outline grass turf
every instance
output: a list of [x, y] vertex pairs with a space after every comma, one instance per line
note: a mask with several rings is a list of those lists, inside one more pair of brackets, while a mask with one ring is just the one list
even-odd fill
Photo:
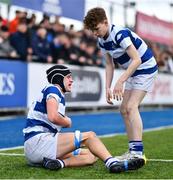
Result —
[[[102, 161], [98, 161], [92, 166], [83, 167], [77, 168], [66, 168], [59, 171], [53, 171], [47, 170], [42, 168], [30, 167], [26, 164], [25, 158], [21, 156], [6, 156], [0, 155], [0, 179], [8, 179], [12, 178], [17, 179], [116, 179], [173, 179], [173, 162], [156, 162], [148, 161], [146, 165], [140, 169], [136, 171], [132, 171], [119, 174], [110, 174], [105, 167]], [[173, 129], [166, 129], [150, 132], [144, 132], [144, 141], [145, 153], [148, 159], [173, 159]], [[102, 140], [108, 149], [114, 156], [119, 155], [123, 153], [127, 150], [127, 137], [123, 135], [119, 136], [104, 138]], [[2, 151], [8, 153], [23, 153], [23, 149], [18, 149], [14, 150]]]

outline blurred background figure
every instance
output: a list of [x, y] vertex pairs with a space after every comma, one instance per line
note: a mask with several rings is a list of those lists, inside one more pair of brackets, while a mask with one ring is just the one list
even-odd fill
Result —
[[56, 44], [54, 43], [52, 48], [54, 60], [54, 63], [62, 64], [67, 63], [72, 64], [76, 64], [76, 62], [78, 59], [78, 50], [72, 43], [72, 39], [70, 34], [66, 33], [63, 33], [59, 35], [56, 38], [56, 39], [59, 43], [58, 50]]
[[23, 61], [31, 61], [32, 59], [32, 54], [31, 41], [27, 30], [27, 26], [25, 22], [20, 22], [17, 27], [17, 31], [15, 33], [11, 34], [10, 39], [11, 45], [14, 47], [18, 54], [20, 59]]
[[9, 30], [7, 26], [1, 26], [0, 33], [0, 58], [8, 58], [12, 59], [10, 58], [14, 59], [18, 57], [19, 57], [15, 49], [11, 46], [9, 38]]
[[159, 70], [160, 72], [173, 73], [173, 61], [171, 52], [167, 50], [163, 50], [165, 51], [161, 52], [160, 57], [158, 62], [159, 68]]
[[12, 19], [9, 23], [9, 32], [11, 33], [15, 33], [17, 30], [18, 25], [20, 21], [24, 16], [25, 18], [25, 14], [21, 11], [17, 10], [15, 11], [15, 15], [14, 19]]
[[47, 33], [47, 30], [45, 28], [41, 27], [39, 27], [34, 37], [33, 38], [32, 43], [33, 53], [35, 56], [35, 60], [33, 61], [37, 62], [48, 63], [52, 63], [53, 61], [53, 57], [52, 59], [50, 44], [47, 39], [46, 37]]

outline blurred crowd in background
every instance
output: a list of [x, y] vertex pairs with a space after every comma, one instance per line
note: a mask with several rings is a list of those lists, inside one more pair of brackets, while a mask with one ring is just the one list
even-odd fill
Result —
[[[8, 22], [7, 20], [0, 17], [0, 59], [8, 59], [15, 60], [15, 59], [28, 62], [55, 63], [62, 64], [68, 64], [86, 66], [91, 66], [104, 67], [105, 65], [104, 59], [100, 51], [97, 46], [97, 40], [92, 35], [89, 31], [85, 30], [76, 31], [74, 25], [72, 24], [68, 27], [64, 24], [60, 23], [59, 16], [55, 18], [54, 22], [50, 22], [50, 17], [44, 14], [42, 20], [38, 23], [36, 23], [36, 14], [29, 14], [26, 12], [18, 11], [17, 9], [14, 19]], [[173, 46], [168, 47], [163, 45], [151, 42], [147, 42], [153, 51], [159, 66], [159, 71], [167, 73], [173, 73]]]

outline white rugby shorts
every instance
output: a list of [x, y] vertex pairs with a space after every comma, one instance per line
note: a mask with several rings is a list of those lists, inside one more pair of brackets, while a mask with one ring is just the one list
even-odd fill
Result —
[[26, 158], [27, 159], [29, 164], [37, 164], [42, 163], [43, 159], [43, 157], [51, 158], [52, 159], [56, 159], [57, 147], [58, 138], [58, 134], [57, 132], [54, 136], [54, 133], [41, 133], [39, 134], [34, 136], [26, 141], [25, 140], [24, 147], [24, 151]]
[[129, 77], [126, 82], [125, 86], [125, 90], [132, 90], [136, 89], [145, 91], [150, 93], [152, 90], [154, 83], [154, 81], [158, 72], [154, 72], [156, 73], [148, 74], [143, 74], [132, 77]]

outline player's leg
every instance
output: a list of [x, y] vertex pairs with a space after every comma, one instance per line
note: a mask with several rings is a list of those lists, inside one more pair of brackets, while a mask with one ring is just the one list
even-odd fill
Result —
[[[93, 154], [103, 160], [106, 166], [110, 171], [115, 173], [128, 170], [128, 166], [130, 168], [137, 169], [143, 166], [145, 164], [144, 163], [143, 159], [133, 160], [122, 162], [119, 163], [117, 159], [113, 158], [99, 138], [97, 138], [94, 132], [86, 132], [81, 134], [79, 131], [76, 133], [63, 133], [59, 134], [58, 138], [57, 153], [57, 160], [45, 159], [43, 165], [45, 167], [49, 169], [58, 169], [62, 168], [67, 165], [64, 163], [70, 164], [70, 162], [64, 161], [60, 159], [61, 157], [74, 150], [82, 146], [87, 146], [90, 151]], [[76, 160], [76, 167], [78, 162]], [[81, 164], [81, 158], [80, 160], [80, 164]], [[74, 161], [74, 157], [72, 160]], [[83, 164], [84, 166], [84, 161]]]
[[130, 153], [135, 155], [139, 155], [139, 157], [142, 157], [143, 153], [143, 144], [142, 140], [143, 126], [142, 120], [139, 111], [139, 105], [145, 96], [146, 94], [146, 92], [141, 90], [132, 90], [131, 93], [131, 95], [128, 102], [127, 103], [127, 111], [129, 119], [131, 123], [131, 126], [132, 138], [129, 142], [129, 147]]
[[137, 159], [133, 159], [121, 162], [119, 162], [117, 158], [113, 158], [107, 149], [101, 141], [96, 135], [94, 132], [85, 132], [83, 136], [83, 140], [81, 144], [82, 146], [84, 145], [89, 148], [89, 149], [92, 153], [93, 154], [98, 157], [102, 160], [104, 161], [105, 165], [109, 170], [112, 173], [116, 173], [129, 170], [135, 170], [141, 168], [144, 164], [145, 163], [143, 159], [141, 158]]
[[43, 166], [49, 169], [59, 169], [64, 167], [75, 166], [82, 166], [90, 164], [92, 164], [96, 161], [96, 157], [88, 150], [87, 151], [83, 150], [76, 156], [72, 156], [72, 155], [75, 149], [75, 153], [81, 146], [84, 146], [80, 144], [86, 139], [90, 138], [92, 132], [80, 133], [80, 131], [76, 131], [75, 133], [59, 133], [57, 137], [57, 153], [56, 158], [58, 159], [54, 159], [44, 158]]
[[127, 103], [129, 99], [131, 94], [131, 90], [125, 90], [123, 96], [123, 100], [120, 107], [120, 112], [123, 118], [125, 124], [127, 135], [129, 141], [132, 140], [133, 135], [132, 132], [131, 123], [128, 115], [127, 108]]
[[[140, 142], [136, 142], [137, 146], [141, 146], [139, 152], [140, 155], [142, 152], [143, 147], [142, 142], [142, 133], [143, 127], [141, 117], [139, 111], [139, 105], [143, 99], [147, 92], [151, 92], [157, 72], [152, 74], [146, 75], [141, 75], [134, 77], [130, 77], [126, 82], [124, 97], [124, 99], [122, 103], [121, 110], [120, 110], [123, 117], [124, 118], [128, 136], [129, 142], [129, 148], [130, 152], [132, 150], [133, 152], [133, 147], [135, 147], [135, 142], [132, 141], [138, 141]], [[129, 152], [123, 155], [121, 159], [124, 159], [130, 155]]]
[[127, 103], [126, 109], [127, 109], [128, 116], [130, 120], [131, 124], [132, 132], [132, 141], [140, 141], [142, 140], [142, 136], [143, 126], [141, 117], [139, 111], [139, 106], [142, 101], [147, 93], [152, 91], [152, 89], [156, 75], [158, 73], [152, 73], [154, 74], [141, 75], [134, 77], [131, 78], [131, 81], [128, 81], [127, 84], [126, 88], [127, 90], [129, 86], [131, 89], [131, 93]]
[[141, 118], [139, 111], [139, 106], [142, 101], [147, 93], [152, 91], [152, 89], [157, 72], [156, 73], [144, 75], [140, 75], [132, 78], [133, 79], [130, 84], [131, 84], [131, 94], [129, 99], [127, 103], [127, 110], [130, 121], [131, 119], [132, 125], [132, 129], [133, 135], [132, 140], [138, 141], [142, 140], [142, 136], [143, 126]]
[[82, 139], [81, 146], [86, 146], [92, 153], [93, 154], [98, 157], [102, 160], [104, 161], [105, 165], [109, 170], [110, 172], [115, 173], [124, 171], [128, 170], [132, 170], [137, 169], [143, 166], [144, 164], [144, 160], [139, 158], [140, 159], [133, 159], [126, 161], [120, 162], [119, 163], [117, 158], [113, 158], [107, 149], [101, 141], [96, 135], [94, 132], [87, 132], [82, 134], [83, 138]]
[[127, 103], [127, 108], [126, 106], [127, 110], [128, 116], [130, 120], [131, 124], [131, 128], [133, 133], [132, 134], [132, 139], [130, 140], [134, 140], [138, 141], [142, 140], [142, 136], [143, 126], [141, 117], [139, 111], [139, 106], [144, 97], [145, 97], [146, 93], [145, 91], [139, 90], [132, 90], [131, 93], [130, 97]]
[[75, 153], [70, 153], [62, 157], [59, 158], [62, 159], [64, 162], [66, 167], [79, 167], [83, 166], [90, 165], [94, 164], [97, 160], [97, 157], [92, 154], [88, 149], [80, 149], [80, 150], [79, 154], [75, 155], [73, 154]]
[[[135, 158], [127, 160], [120, 162], [119, 161], [117, 158], [113, 158], [107, 149], [97, 136], [96, 136], [94, 132], [89, 132], [85, 134], [82, 143], [83, 146], [84, 144], [87, 148], [88, 147], [91, 152], [102, 160], [104, 161], [105, 165], [109, 170], [112, 173], [116, 173], [123, 172], [129, 170], [135, 170], [141, 168], [144, 164], [145, 162], [143, 158], [139, 158], [137, 159]], [[86, 138], [85, 136], [86, 134]]]
[[[82, 165], [82, 166], [90, 164], [95, 162], [94, 157], [94, 155], [105, 161], [105, 162], [108, 167], [110, 163], [117, 162], [112, 157], [106, 148], [103, 144], [96, 136], [94, 132], [89, 132], [81, 133], [78, 131], [74, 132], [76, 133], [61, 133], [58, 135], [57, 144], [57, 160], [52, 160], [47, 158], [45, 159], [44, 160], [43, 166], [49, 169], [59, 169], [64, 167], [65, 166], [78, 166]], [[88, 157], [86, 159], [86, 154], [85, 156], [72, 157], [67, 160], [67, 159], [62, 160], [61, 156], [62, 157], [66, 156], [71, 152], [83, 146], [84, 146], [88, 147], [90, 151], [88, 152], [91, 152], [87, 154]], [[89, 157], [91, 159], [89, 160], [85, 160]]]
[[86, 146], [94, 155], [98, 157], [104, 161], [105, 160], [109, 157], [111, 157], [111, 155], [108, 151], [104, 145], [96, 135], [94, 132], [90, 131], [91, 132], [86, 132], [77, 134], [71, 133], [63, 133], [59, 134], [58, 138], [57, 153], [57, 158], [61, 157], [74, 150], [80, 147]]
[[125, 94], [123, 102], [122, 101], [121, 112], [122, 114], [124, 119], [127, 131], [129, 140], [129, 151], [121, 156], [117, 156], [117, 158], [121, 160], [128, 159], [134, 157], [143, 157], [145, 161], [146, 161], [144, 156], [142, 156], [143, 154], [143, 147], [142, 136], [143, 126], [141, 117], [139, 111], [139, 105], [145, 96], [146, 94], [146, 92], [141, 90], [129, 90], [131, 91], [125, 90]]

